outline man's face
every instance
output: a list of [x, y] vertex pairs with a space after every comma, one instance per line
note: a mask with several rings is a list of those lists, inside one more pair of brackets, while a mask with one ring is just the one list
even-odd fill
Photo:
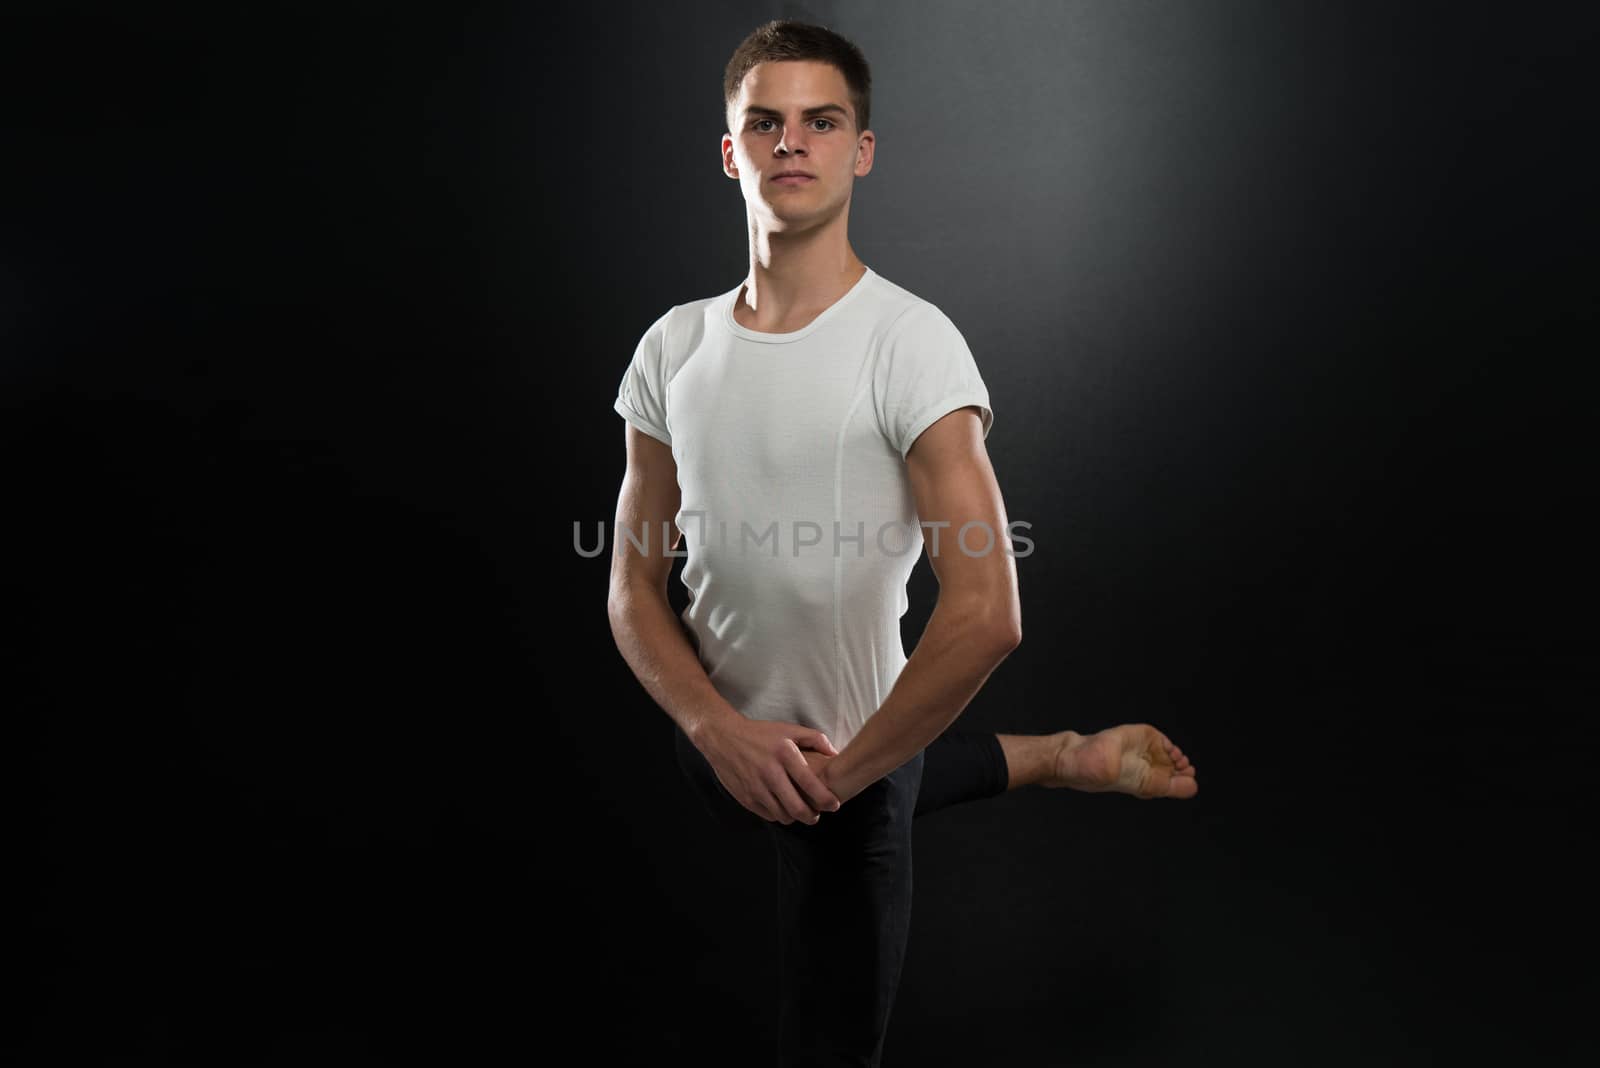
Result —
[[[849, 202], [854, 179], [871, 171], [873, 134], [858, 130], [846, 80], [832, 64], [813, 61], [784, 61], [759, 64], [747, 73], [730, 110], [730, 131], [722, 138], [724, 172], [739, 179], [744, 198], [750, 207], [786, 229], [823, 223], [838, 214]], [[779, 178], [789, 171], [799, 171], [810, 177]]]

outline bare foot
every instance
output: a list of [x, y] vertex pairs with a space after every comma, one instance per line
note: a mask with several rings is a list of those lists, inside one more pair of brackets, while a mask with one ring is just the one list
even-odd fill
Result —
[[1115, 726], [1086, 736], [1073, 731], [1061, 732], [1051, 774], [1041, 780], [1041, 785], [1053, 788], [1069, 788], [1089, 792], [1120, 792], [1142, 799], [1165, 798], [1188, 799], [1198, 793], [1197, 769], [1167, 736], [1147, 723]]

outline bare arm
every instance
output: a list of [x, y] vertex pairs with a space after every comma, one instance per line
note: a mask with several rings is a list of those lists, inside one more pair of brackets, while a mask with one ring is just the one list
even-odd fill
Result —
[[[667, 586], [672, 560], [665, 551], [681, 543], [682, 534], [674, 525], [681, 497], [670, 447], [629, 425], [626, 429], [627, 464], [616, 510], [608, 603], [609, 620], [620, 652], [651, 697], [693, 741], [707, 727], [740, 715], [713, 687], [669, 602]], [[641, 552], [624, 537], [625, 529], [645, 545]], [[672, 536], [670, 546], [662, 542], [664, 534]]]
[[[921, 522], [950, 524], [925, 530], [930, 560], [939, 583], [938, 599], [924, 632], [887, 698], [838, 756], [819, 764], [823, 779], [844, 802], [896, 768], [948, 728], [1021, 638], [1021, 614], [1014, 559], [1006, 550], [1007, 524], [1003, 500], [983, 442], [977, 409], [968, 406], [945, 415], [921, 434], [907, 455], [908, 472]], [[964, 524], [974, 521], [988, 525], [968, 529], [963, 553], [957, 535]]]
[[[800, 746], [834, 752], [823, 733], [795, 724], [751, 720], [738, 711], [714, 688], [669, 601], [667, 589], [672, 559], [665, 550], [682, 542], [674, 521], [682, 499], [671, 448], [628, 423], [626, 427], [627, 465], [618, 501], [607, 611], [617, 647], [642, 685], [707, 758], [725, 787], [745, 806], [768, 820], [816, 822], [818, 810], [837, 810], [839, 801], [805, 760]], [[629, 530], [648, 551], [642, 551], [623, 535]]]

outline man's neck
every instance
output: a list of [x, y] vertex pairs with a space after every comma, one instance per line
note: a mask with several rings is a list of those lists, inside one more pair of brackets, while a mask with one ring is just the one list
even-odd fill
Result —
[[747, 328], [763, 332], [784, 333], [801, 329], [844, 295], [861, 279], [866, 267], [845, 243], [842, 247], [778, 250], [770, 246], [766, 262], [752, 253], [749, 273], [734, 308], [735, 320]]

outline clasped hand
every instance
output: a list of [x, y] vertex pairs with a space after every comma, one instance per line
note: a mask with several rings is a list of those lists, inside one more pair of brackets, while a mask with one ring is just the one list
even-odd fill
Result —
[[771, 822], [817, 824], [821, 813], [837, 811], [844, 801], [826, 783], [823, 769], [839, 754], [823, 732], [794, 723], [738, 718], [718, 728], [699, 745], [723, 787], [744, 807]]

